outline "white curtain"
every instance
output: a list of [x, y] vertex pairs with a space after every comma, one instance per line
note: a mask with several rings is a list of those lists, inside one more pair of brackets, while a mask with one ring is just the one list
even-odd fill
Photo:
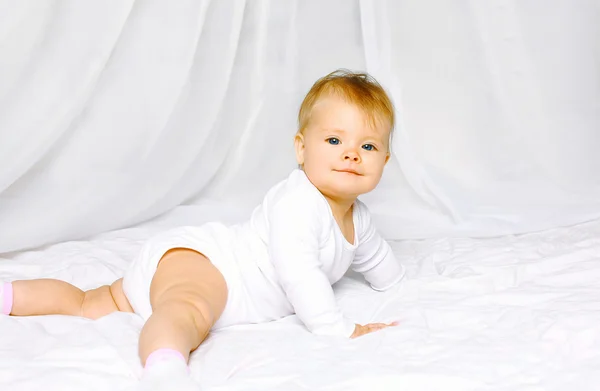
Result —
[[600, 217], [600, 73], [600, 0], [491, 0], [487, 1], [403, 0], [180, 0], [176, 1], [124, 0], [80, 1], [0, 0], [0, 253], [21, 250], [129, 226], [160, 216], [182, 215], [192, 224], [215, 218], [244, 219], [268, 188], [295, 168], [292, 146], [298, 106], [315, 79], [339, 67], [369, 71], [389, 90], [397, 106], [399, 121], [394, 138], [394, 155], [377, 190], [363, 198], [369, 204], [385, 237], [395, 239], [453, 235], [485, 236], [544, 229]]
[[[471, 235], [480, 236], [525, 232], [570, 224], [600, 217], [600, 52], [600, 0], [569, 0], [407, 1], [365, 1], [361, 1], [367, 68], [392, 89], [401, 121], [394, 145], [397, 157], [407, 182], [425, 206], [418, 209], [410, 223], [388, 231], [389, 236]], [[413, 202], [404, 203], [396, 202], [380, 212], [389, 214], [387, 228], [415, 210]]]

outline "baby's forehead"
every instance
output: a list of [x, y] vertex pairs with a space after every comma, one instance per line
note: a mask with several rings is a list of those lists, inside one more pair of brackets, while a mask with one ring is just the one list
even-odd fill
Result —
[[345, 131], [343, 122], [340, 118], [340, 110], [344, 113], [351, 112], [360, 118], [361, 123], [358, 129], [367, 133], [387, 138], [391, 131], [391, 126], [390, 122], [384, 114], [379, 112], [362, 107], [356, 104], [339, 98], [334, 100], [330, 98], [318, 101], [312, 109], [317, 109], [312, 112], [310, 122], [321, 130], [340, 130]]

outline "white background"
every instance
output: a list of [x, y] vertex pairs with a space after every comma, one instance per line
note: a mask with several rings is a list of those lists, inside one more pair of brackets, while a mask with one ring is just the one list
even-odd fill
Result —
[[464, 235], [485, 236], [538, 230], [600, 218], [600, 0], [383, 1], [317, 0], [128, 1], [124, 0], [0, 1], [0, 253], [79, 238], [143, 222], [166, 213], [183, 215], [194, 224], [217, 218], [243, 220], [265, 191], [296, 166], [291, 148], [299, 103], [314, 81], [338, 67], [369, 71], [388, 89], [397, 107], [399, 120], [394, 137], [394, 154], [378, 190], [364, 197], [385, 237], [392, 239]]

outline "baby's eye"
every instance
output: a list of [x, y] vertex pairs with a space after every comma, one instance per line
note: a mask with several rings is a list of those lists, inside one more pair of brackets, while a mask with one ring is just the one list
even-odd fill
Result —
[[362, 146], [362, 148], [368, 151], [371, 151], [376, 150], [375, 146], [371, 144], [366, 144]]
[[334, 137], [333, 137], [326, 139], [327, 142], [332, 145], [336, 145], [340, 144], [340, 140]]

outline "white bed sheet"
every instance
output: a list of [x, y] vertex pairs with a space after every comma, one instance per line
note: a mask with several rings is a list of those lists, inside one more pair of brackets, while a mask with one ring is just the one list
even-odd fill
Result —
[[[268, 324], [234, 327], [213, 332], [191, 359], [192, 373], [204, 390], [488, 390], [598, 390], [600, 376], [600, 220], [533, 234], [485, 239], [438, 239], [392, 242], [393, 250], [407, 267], [407, 277], [397, 289], [383, 293], [372, 292], [357, 275], [349, 275], [334, 287], [341, 306], [357, 322], [400, 320], [401, 325], [353, 340], [313, 336], [292, 317]], [[0, 316], [0, 390], [127, 390], [134, 386], [142, 370], [137, 357], [137, 339], [142, 323], [135, 314], [116, 313], [95, 321], [75, 317], [51, 316], [21, 318]], [[40, 250], [6, 255], [0, 261], [0, 280], [45, 277], [63, 279], [85, 289], [108, 283], [119, 277], [145, 238], [169, 224], [163, 222], [104, 234], [87, 241], [61, 243]]]

